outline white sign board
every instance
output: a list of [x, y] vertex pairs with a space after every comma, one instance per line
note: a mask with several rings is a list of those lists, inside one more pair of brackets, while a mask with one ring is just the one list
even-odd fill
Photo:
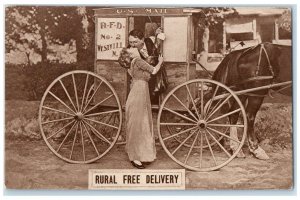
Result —
[[97, 45], [96, 49], [97, 53], [97, 59], [106, 60], [116, 60], [118, 59], [120, 50], [125, 46], [126, 40], [125, 42], [126, 30], [126, 18], [98, 18], [97, 29]]
[[185, 190], [185, 169], [153, 169], [137, 170], [129, 169], [131, 170], [121, 169], [89, 169], [89, 189], [96, 190], [132, 190]]
[[188, 18], [186, 17], [165, 17], [164, 20], [164, 32], [166, 36], [163, 47], [164, 49], [164, 59], [165, 61], [176, 62], [186, 62], [187, 60], [187, 48], [188, 22]]

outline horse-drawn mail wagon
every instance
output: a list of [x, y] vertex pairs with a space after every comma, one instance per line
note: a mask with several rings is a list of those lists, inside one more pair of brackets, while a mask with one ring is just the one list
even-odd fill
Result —
[[[96, 24], [94, 73], [85, 71], [71, 71], [56, 78], [47, 89], [41, 101], [39, 112], [39, 122], [42, 135], [47, 145], [54, 154], [66, 161], [72, 163], [90, 163], [102, 158], [117, 143], [119, 136], [122, 131], [123, 112], [130, 85], [129, 77], [125, 69], [121, 68], [117, 60], [121, 49], [128, 46], [128, 33], [134, 29], [144, 30], [145, 37], [152, 37], [157, 27], [162, 27], [166, 37], [159, 49], [164, 57], [164, 66], [167, 72], [169, 84], [168, 89], [159, 97], [158, 104], [153, 103], [152, 108], [158, 110], [157, 123], [157, 131], [161, 145], [169, 156], [176, 162], [187, 169], [199, 171], [207, 171], [219, 169], [231, 161], [240, 151], [244, 143], [247, 133], [247, 117], [243, 101], [237, 96], [260, 90], [266, 91], [270, 87], [280, 87], [291, 84], [291, 79], [283, 83], [270, 83], [252, 88], [245, 87], [238, 91], [234, 90], [219, 81], [207, 79], [196, 79], [196, 64], [193, 60], [195, 53], [195, 28], [194, 19], [201, 10], [198, 9], [174, 8], [100, 8], [95, 10], [95, 20]], [[269, 48], [265, 48], [265, 53], [259, 53], [256, 58], [264, 65], [269, 53]], [[260, 79], [264, 81], [274, 79], [274, 75], [258, 71], [262, 75], [252, 81]], [[235, 129], [236, 136], [234, 137], [229, 134], [231, 129]], [[269, 61], [270, 66], [274, 61]], [[237, 120], [232, 120], [233, 116]]]

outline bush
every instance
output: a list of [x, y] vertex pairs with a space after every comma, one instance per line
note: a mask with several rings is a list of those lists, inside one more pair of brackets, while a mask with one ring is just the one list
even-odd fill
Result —
[[61, 64], [46, 63], [44, 64], [40, 63], [33, 65], [20, 65], [6, 64], [5, 76], [5, 96], [6, 100], [18, 99], [25, 100], [40, 100], [43, 94], [46, 89], [54, 79], [63, 74], [69, 71], [76, 70], [84, 70], [93, 71], [93, 63], [89, 62], [81, 62], [83, 63]]

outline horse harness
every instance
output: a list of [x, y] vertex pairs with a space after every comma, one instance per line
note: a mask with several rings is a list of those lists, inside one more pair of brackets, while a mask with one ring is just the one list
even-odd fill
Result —
[[[255, 72], [255, 76], [247, 79], [239, 83], [239, 85], [242, 84], [249, 82], [256, 81], [268, 80], [272, 80], [272, 84], [275, 76], [273, 68], [271, 64], [269, 56], [265, 47], [264, 44], [259, 44], [260, 46], [258, 61]], [[270, 76], [263, 76], [259, 75], [259, 72], [262, 66], [261, 67], [261, 63], [263, 52], [267, 60], [268, 66], [267, 64], [268, 69], [271, 74]], [[270, 90], [268, 90], [268, 94], [264, 95], [261, 95], [253, 93], [248, 93], [245, 95], [249, 96], [264, 97], [269, 96], [273, 98], [270, 92]], [[251, 50], [257, 47], [256, 45], [255, 47], [248, 49], [246, 49], [243, 53], [243, 54], [250, 50]]]

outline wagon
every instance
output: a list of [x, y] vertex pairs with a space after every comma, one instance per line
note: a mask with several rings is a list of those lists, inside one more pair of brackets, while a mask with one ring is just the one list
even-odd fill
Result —
[[[124, 144], [125, 140], [124, 120], [123, 113], [130, 85], [130, 79], [125, 69], [121, 68], [117, 61], [120, 49], [127, 46], [128, 32], [134, 29], [140, 29], [145, 30], [145, 37], [151, 36], [153, 24], [162, 27], [167, 37], [161, 50], [164, 57], [164, 64], [168, 75], [169, 83], [168, 90], [159, 97], [158, 104], [151, 105], [156, 119], [157, 117], [156, 130], [160, 144], [171, 159], [186, 169], [197, 171], [206, 171], [217, 170], [229, 163], [240, 151], [245, 141], [247, 130], [247, 116], [243, 105], [237, 95], [253, 91], [290, 84], [292, 82], [286, 83], [274, 84], [258, 88], [254, 88], [242, 91], [234, 91], [220, 82], [208, 79], [195, 79], [197, 63], [193, 61], [195, 50], [196, 30], [194, 21], [195, 13], [200, 11], [196, 9], [174, 8], [101, 8], [95, 10], [96, 33], [95, 38], [95, 53], [94, 72], [79, 70], [66, 73], [58, 77], [49, 85], [42, 98], [39, 110], [39, 124], [43, 138], [50, 149], [56, 156], [70, 163], [91, 163], [106, 155], [116, 143]], [[238, 123], [232, 124], [228, 117], [234, 114], [239, 114]], [[230, 129], [237, 129], [237, 137], [233, 138], [229, 136]], [[238, 105], [237, 109], [228, 112], [229, 104], [234, 103]], [[236, 146], [235, 151], [229, 150], [232, 145]], [[181, 24], [181, 29], [177, 28], [174, 24]]]

